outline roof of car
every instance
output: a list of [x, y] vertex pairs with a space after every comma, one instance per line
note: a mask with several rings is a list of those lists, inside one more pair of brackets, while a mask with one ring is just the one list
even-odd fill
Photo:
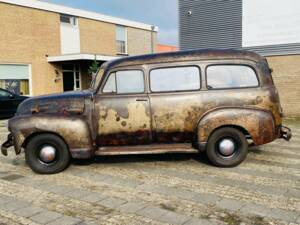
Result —
[[260, 61], [265, 59], [265, 58], [256, 53], [249, 51], [242, 50], [224, 49], [203, 49], [199, 50], [181, 51], [153, 54], [141, 55], [137, 56], [123, 57], [106, 63], [106, 66], [112, 68], [110, 67], [128, 66], [145, 64], [164, 63], [168, 62], [189, 61], [203, 60], [222, 59], [246, 59], [254, 61]]

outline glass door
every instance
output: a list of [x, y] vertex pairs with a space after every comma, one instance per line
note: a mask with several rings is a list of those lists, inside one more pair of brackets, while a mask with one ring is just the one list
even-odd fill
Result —
[[63, 76], [63, 84], [64, 92], [69, 91], [81, 90], [81, 75], [80, 66], [75, 64], [63, 64], [62, 68]]

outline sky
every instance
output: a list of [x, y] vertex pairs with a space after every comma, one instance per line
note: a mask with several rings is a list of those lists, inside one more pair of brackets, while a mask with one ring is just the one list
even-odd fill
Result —
[[166, 44], [174, 45], [178, 46], [178, 13], [177, 0], [43, 0], [48, 2], [86, 10], [91, 11], [97, 12], [103, 14], [122, 18], [136, 21], [158, 26], [159, 28], [159, 32], [158, 39], [159, 43]]

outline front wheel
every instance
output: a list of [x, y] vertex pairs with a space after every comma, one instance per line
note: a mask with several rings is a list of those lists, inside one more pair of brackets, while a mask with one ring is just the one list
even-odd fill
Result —
[[222, 167], [231, 167], [239, 165], [243, 161], [244, 161], [247, 155], [248, 151], [248, 143], [244, 134], [237, 129], [229, 127], [224, 127], [226, 128], [221, 128], [215, 131], [210, 137], [207, 144], [207, 150], [206, 148], [207, 155], [212, 164]]
[[58, 173], [62, 171], [69, 165], [70, 161], [70, 154], [67, 146], [65, 142], [59, 137], [55, 135], [51, 134], [41, 134], [34, 137], [29, 141], [25, 150], [25, 155], [26, 161], [32, 170], [37, 173], [44, 174], [51, 174]]

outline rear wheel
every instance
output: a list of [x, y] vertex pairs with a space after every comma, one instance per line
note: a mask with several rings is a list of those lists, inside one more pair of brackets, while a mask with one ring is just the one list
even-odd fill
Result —
[[206, 152], [209, 159], [214, 165], [222, 167], [232, 167], [240, 164], [246, 158], [248, 151], [248, 143], [245, 136], [242, 132], [237, 129], [229, 127], [224, 127], [226, 128], [221, 128], [215, 131], [210, 137], [208, 141], [207, 146]]
[[52, 174], [57, 173], [62, 171], [69, 165], [70, 161], [70, 154], [67, 146], [63, 140], [59, 137], [55, 135], [51, 134], [41, 134], [32, 138], [28, 143], [25, 151], [25, 155], [26, 161], [32, 170], [37, 173], [44, 174]]

